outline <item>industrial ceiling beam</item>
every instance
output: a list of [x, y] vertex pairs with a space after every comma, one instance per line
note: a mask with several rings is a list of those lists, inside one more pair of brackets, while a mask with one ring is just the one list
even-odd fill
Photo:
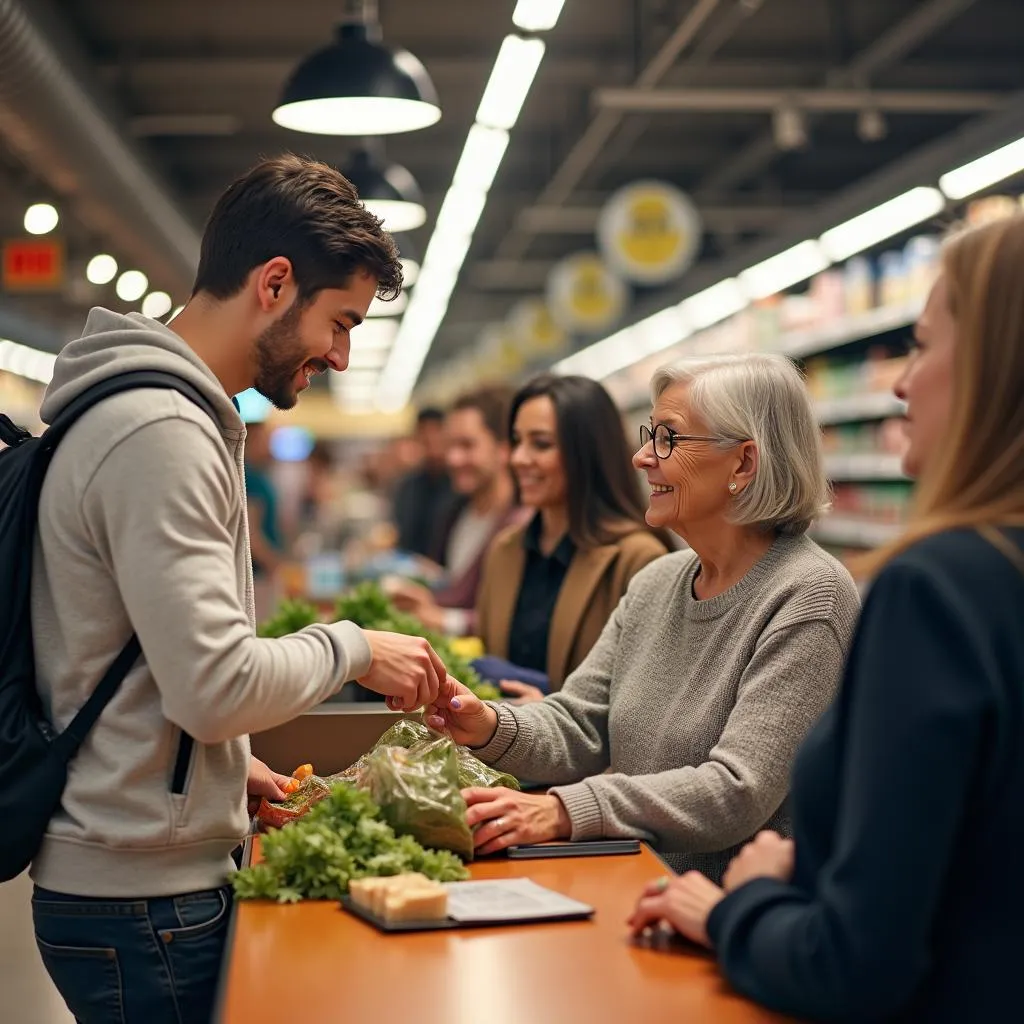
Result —
[[[874, 76], [899, 62], [939, 29], [974, 5], [978, 0], [925, 0], [857, 55], [844, 67], [834, 69], [825, 76], [824, 84], [829, 87], [865, 87]], [[695, 194], [706, 198], [723, 196], [761, 171], [775, 159], [779, 151], [776, 133], [770, 129], [754, 139], [726, 162], [712, 170], [696, 187]]]
[[885, 90], [824, 88], [816, 89], [765, 89], [689, 88], [667, 89], [604, 88], [594, 91], [593, 102], [596, 109], [632, 113], [771, 113], [785, 107], [813, 113], [854, 113], [869, 110], [891, 113], [932, 113], [937, 114], [974, 113], [995, 109], [1005, 101], [1005, 95], [997, 92], [936, 90]]

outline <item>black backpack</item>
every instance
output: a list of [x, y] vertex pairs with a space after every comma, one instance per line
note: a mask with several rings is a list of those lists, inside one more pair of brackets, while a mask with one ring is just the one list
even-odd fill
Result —
[[[173, 374], [156, 371], [136, 371], [105, 379], [73, 400], [38, 439], [0, 413], [0, 441], [10, 447], [0, 450], [0, 822], [4, 822], [4, 837], [0, 847], [0, 883], [15, 877], [31, 863], [42, 843], [49, 822], [59, 808], [72, 758], [142, 652], [137, 638], [133, 634], [67, 728], [57, 735], [44, 713], [36, 685], [30, 606], [32, 559], [42, 484], [56, 447], [80, 415], [110, 396], [136, 388], [164, 388], [178, 391], [219, 422], [211, 403], [193, 385]], [[175, 783], [182, 787], [191, 757], [193, 740], [183, 733], [174, 769]]]

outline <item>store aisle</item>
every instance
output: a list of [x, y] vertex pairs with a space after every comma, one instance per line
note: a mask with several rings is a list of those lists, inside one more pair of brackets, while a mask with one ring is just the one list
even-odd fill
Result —
[[5, 1024], [72, 1024], [73, 1020], [45, 972], [33, 939], [30, 906], [31, 883], [26, 873], [8, 883], [0, 884], [0, 987], [3, 1008], [0, 1015]]

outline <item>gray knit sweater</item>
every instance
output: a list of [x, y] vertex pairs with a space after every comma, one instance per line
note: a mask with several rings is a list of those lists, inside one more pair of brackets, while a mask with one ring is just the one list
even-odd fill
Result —
[[692, 550], [666, 555], [636, 575], [590, 654], [559, 692], [538, 703], [517, 707], [497, 705], [499, 725], [492, 742], [475, 753], [506, 772], [553, 783], [572, 820], [572, 840], [635, 836], [651, 842], [676, 870], [698, 869], [717, 881], [737, 849], [763, 827], [791, 833], [786, 802], [790, 769], [798, 745], [834, 696], [858, 613], [858, 592], [846, 568], [805, 537], [781, 537], [737, 585], [715, 598], [699, 602], [692, 593], [699, 560]]

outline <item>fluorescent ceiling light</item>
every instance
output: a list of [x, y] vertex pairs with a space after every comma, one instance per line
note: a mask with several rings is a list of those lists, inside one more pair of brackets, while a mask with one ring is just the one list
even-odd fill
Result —
[[545, 51], [545, 43], [539, 39], [527, 39], [514, 35], [509, 35], [504, 39], [477, 111], [476, 120], [482, 125], [493, 128], [510, 129], [515, 125], [531, 86]]
[[116, 292], [119, 298], [126, 302], [133, 302], [139, 299], [146, 293], [149, 283], [145, 274], [136, 270], [127, 270], [117, 279]]
[[911, 190], [824, 233], [820, 240], [825, 253], [834, 262], [840, 262], [896, 235], [938, 215], [945, 208], [945, 199], [941, 191], [935, 188], [922, 186]]
[[403, 290], [393, 300], [385, 301], [376, 296], [372, 301], [367, 312], [367, 318], [395, 317], [400, 316], [408, 306], [408, 294]]
[[779, 293], [810, 278], [830, 267], [830, 262], [817, 241], [807, 240], [779, 254], [749, 268], [738, 276], [747, 296], [751, 299], [762, 299]]
[[1024, 170], [1024, 137], [982, 157], [966, 164], [944, 175], [939, 182], [941, 190], [952, 200], [961, 200], [1000, 182]]
[[447, 192], [438, 216], [431, 242], [439, 236], [444, 239], [471, 238], [482, 214], [487, 198], [486, 193], [481, 191], [466, 189], [453, 185]]
[[396, 320], [388, 318], [379, 318], [365, 321], [351, 333], [351, 350], [384, 349], [390, 349], [394, 343], [399, 331], [399, 325]]
[[0, 339], [0, 371], [11, 373], [47, 385], [52, 378], [56, 355], [8, 340]]
[[108, 254], [98, 254], [89, 261], [86, 270], [86, 277], [89, 282], [96, 285], [105, 285], [114, 279], [118, 270], [118, 265], [115, 259]]
[[364, 199], [363, 204], [367, 209], [384, 222], [384, 227], [391, 233], [399, 233], [414, 230], [424, 224], [426, 220], [426, 209], [420, 204], [415, 202], [387, 199]]
[[142, 314], [152, 319], [160, 319], [172, 310], [173, 304], [170, 295], [162, 291], [155, 291], [148, 294], [142, 302]]
[[44, 235], [54, 230], [59, 222], [59, 214], [55, 207], [47, 203], [37, 203], [28, 207], [24, 216], [24, 228], [26, 232], [35, 235]]
[[401, 257], [399, 261], [403, 272], [403, 282], [406, 289], [416, 284], [421, 267], [419, 263], [414, 259], [405, 257]]
[[461, 189], [470, 189], [485, 193], [491, 188], [509, 142], [509, 132], [499, 128], [488, 128], [475, 123], [470, 129], [464, 148], [453, 178], [453, 187]]
[[519, 0], [513, 14], [513, 23], [519, 28], [525, 31], [532, 32], [549, 31], [555, 26], [561, 13], [565, 0]]
[[688, 322], [695, 329], [707, 328], [739, 312], [747, 306], [747, 300], [739, 281], [731, 277], [683, 301], [679, 307]]
[[348, 368], [346, 373], [356, 370], [371, 370], [380, 371], [388, 360], [389, 350], [382, 348], [373, 348], [367, 349], [356, 347], [350, 351]]

